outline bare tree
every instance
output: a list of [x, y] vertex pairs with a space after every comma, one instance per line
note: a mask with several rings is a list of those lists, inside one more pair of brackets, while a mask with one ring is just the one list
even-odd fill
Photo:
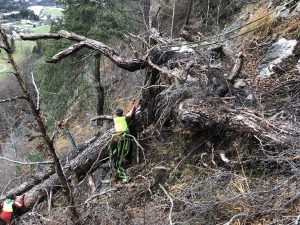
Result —
[[36, 104], [34, 100], [29, 92], [25, 82], [18, 66], [15, 61], [14, 57], [12, 55], [12, 49], [7, 36], [1, 25], [0, 28], [0, 34], [2, 38], [2, 45], [0, 45], [0, 48], [4, 50], [7, 54], [9, 61], [12, 66], [14, 71], [14, 75], [19, 85], [24, 96], [23, 98], [26, 100], [36, 121], [38, 128], [42, 135], [42, 137], [47, 145], [52, 158], [54, 162], [55, 169], [61, 183], [65, 191], [64, 192], [69, 204], [71, 205], [70, 210], [71, 214], [71, 218], [75, 223], [78, 219], [78, 214], [74, 206], [74, 200], [71, 188], [69, 185], [67, 180], [63, 172], [59, 158], [55, 150], [53, 140], [49, 137], [44, 123], [41, 115], [40, 108]]

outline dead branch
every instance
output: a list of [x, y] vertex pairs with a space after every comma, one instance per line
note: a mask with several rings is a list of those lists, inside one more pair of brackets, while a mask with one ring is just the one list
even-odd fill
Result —
[[173, 207], [174, 205], [173, 200], [166, 190], [165, 189], [160, 183], [159, 186], [163, 191], [169, 199], [170, 201], [171, 207], [170, 205], [169, 215], [169, 219], [170, 225], [173, 225], [172, 218], [172, 213]]
[[28, 99], [24, 96], [17, 96], [12, 98], [1, 100], [0, 99], [0, 103], [10, 102], [11, 101], [15, 101], [21, 99], [26, 99], [24, 100]]
[[240, 214], [235, 215], [226, 223], [222, 225], [230, 225], [239, 217], [246, 216], [248, 215], [244, 213], [240, 213]]
[[90, 121], [94, 121], [100, 119], [112, 121], [113, 120], [113, 116], [109, 115], [101, 115], [96, 117], [95, 117], [91, 119], [90, 120]]
[[16, 195], [20, 195], [26, 192], [36, 185], [40, 184], [42, 182], [46, 179], [50, 177], [50, 176], [54, 174], [54, 171], [47, 171], [45, 172], [37, 173], [33, 176], [29, 178], [24, 182], [20, 185], [9, 191], [8, 193], [15, 193]]
[[228, 81], [232, 81], [237, 77], [238, 77], [241, 71], [244, 61], [244, 54], [243, 56], [242, 52], [240, 52], [236, 55], [237, 57], [235, 61], [235, 64], [232, 70], [230, 75], [227, 79]]
[[36, 110], [39, 110], [40, 108], [40, 96], [39, 91], [35, 82], [33, 73], [31, 71], [32, 78], [32, 82], [34, 86], [37, 96]]
[[59, 61], [76, 51], [84, 47], [95, 50], [99, 51], [107, 57], [119, 67], [132, 72], [145, 68], [145, 62], [141, 59], [132, 59], [128, 60], [115, 50], [106, 45], [101, 42], [86, 38], [86, 37], [78, 35], [77, 34], [62, 30], [57, 33], [53, 34], [49, 34], [29, 35], [21, 34], [20, 36], [22, 40], [32, 40], [55, 39], [67, 39], [72, 41], [79, 42], [79, 44], [72, 45], [72, 46], [55, 55], [49, 62], [54, 63]]
[[[85, 177], [87, 173], [92, 167], [95, 168], [96, 167], [95, 162], [98, 158], [101, 159], [105, 158], [110, 154], [106, 147], [103, 151], [102, 150], [99, 157], [99, 149], [105, 147], [111, 137], [112, 129], [105, 134], [86, 147], [84, 151], [80, 152], [73, 158], [66, 163], [63, 168], [64, 173], [69, 179], [74, 174], [79, 178]], [[39, 175], [36, 180], [33, 178], [22, 184], [14, 189], [9, 191], [8, 193], [22, 194], [26, 192], [24, 213], [32, 208], [38, 202], [40, 202], [47, 198], [47, 194], [54, 186], [56, 191], [62, 188], [60, 180], [57, 174], [46, 172]]]
[[46, 62], [51, 63], [56, 63], [69, 56], [83, 48], [85, 45], [86, 47], [85, 41], [83, 41], [72, 45], [66, 49], [60, 52], [53, 56], [51, 60], [46, 60]]
[[92, 200], [97, 197], [108, 193], [117, 190], [114, 188], [112, 189], [106, 190], [99, 193], [95, 194], [91, 196], [87, 199], [85, 200], [84, 204], [86, 204], [90, 202]]
[[10, 159], [9, 159], [5, 157], [0, 157], [0, 160], [3, 160], [18, 164], [25, 165], [30, 165], [45, 164], [52, 164], [55, 162], [51, 161], [35, 162], [23, 162]]

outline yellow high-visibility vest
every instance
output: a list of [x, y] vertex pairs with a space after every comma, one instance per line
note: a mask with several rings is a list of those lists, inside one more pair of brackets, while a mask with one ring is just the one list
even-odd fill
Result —
[[128, 128], [128, 127], [125, 116], [120, 116], [122, 117], [116, 117], [114, 118], [115, 130], [117, 132], [123, 132], [129, 129]]
[[5, 200], [5, 201], [3, 205], [3, 211], [6, 212], [13, 212], [13, 205], [14, 201], [10, 199], [9, 199]]

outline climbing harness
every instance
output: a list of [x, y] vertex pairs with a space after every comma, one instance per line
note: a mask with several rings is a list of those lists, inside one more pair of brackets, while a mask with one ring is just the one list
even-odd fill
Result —
[[122, 163], [126, 155], [128, 154], [130, 146], [130, 140], [128, 136], [127, 137], [128, 130], [126, 130], [122, 132], [115, 132], [112, 136], [110, 146], [111, 146], [112, 141], [117, 142], [117, 147], [114, 148], [116, 149], [110, 149], [112, 157], [115, 153], [116, 154], [116, 158], [115, 167], [119, 176], [122, 180], [124, 182], [128, 182], [130, 179], [130, 177], [125, 174], [125, 170], [122, 166]]

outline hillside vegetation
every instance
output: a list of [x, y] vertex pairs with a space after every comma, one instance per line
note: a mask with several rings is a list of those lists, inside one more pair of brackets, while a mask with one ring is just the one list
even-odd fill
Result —
[[[300, 81], [300, 46], [299, 41], [300, 1], [253, 1], [217, 0], [205, 1], [129, 0], [75, 1], [57, 1], [64, 6], [64, 20], [52, 24], [50, 34], [24, 34], [20, 36], [25, 41], [37, 46], [20, 65], [20, 73], [28, 84], [29, 96], [25, 100], [29, 103], [14, 107], [5, 101], [3, 109], [13, 113], [5, 118], [4, 126], [10, 128], [10, 132], [2, 135], [2, 140], [15, 142], [15, 152], [22, 152], [24, 161], [33, 162], [52, 160], [55, 164], [25, 165], [16, 164], [16, 182], [10, 182], [3, 193], [25, 194], [25, 208], [17, 213], [15, 224], [129, 224], [242, 225], [298, 224], [300, 219], [299, 191]], [[113, 130], [112, 116], [117, 105], [126, 111], [131, 99], [136, 99], [139, 105], [136, 116], [136, 127], [139, 133], [132, 142], [134, 146], [133, 164], [123, 166], [130, 180], [123, 183], [113, 166], [109, 147]], [[22, 95], [16, 84], [10, 79], [15, 95]], [[32, 107], [31, 100], [37, 107], [39, 97], [41, 101], [40, 109]], [[18, 115], [21, 119], [9, 126]], [[5, 91], [5, 99], [13, 97]], [[34, 86], [33, 81], [38, 86], [38, 93]], [[60, 165], [55, 160], [57, 154]], [[21, 113], [15, 108], [22, 108]]]

